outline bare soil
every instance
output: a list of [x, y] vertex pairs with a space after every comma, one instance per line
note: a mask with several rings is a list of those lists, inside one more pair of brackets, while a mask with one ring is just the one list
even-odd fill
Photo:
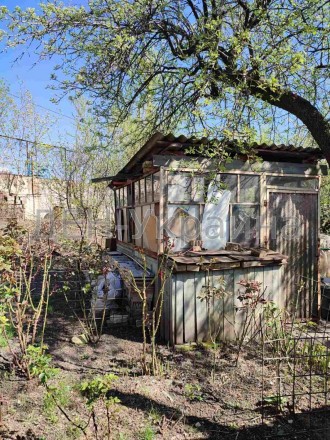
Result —
[[[263, 366], [261, 350], [257, 343], [244, 348], [237, 367], [235, 363], [237, 346], [232, 344], [221, 344], [216, 350], [206, 345], [191, 345], [172, 348], [159, 344], [159, 353], [163, 367], [162, 375], [155, 377], [141, 375], [141, 358], [142, 348], [141, 329], [127, 326], [106, 328], [98, 345], [76, 345], [71, 342], [72, 336], [81, 334], [81, 328], [62, 297], [52, 299], [45, 339], [59, 374], [50, 382], [60, 390], [61, 412], [47, 395], [45, 387], [36, 379], [29, 381], [15, 374], [10, 365], [10, 353], [7, 346], [0, 349], [1, 397], [2, 395], [0, 438], [20, 440], [109, 439], [113, 440], [194, 439], [231, 439], [235, 440], [276, 438], [297, 439], [330, 439], [330, 428], [324, 429], [329, 416], [329, 408], [324, 406], [325, 395], [315, 395], [311, 403], [308, 394], [308, 383], [300, 382], [302, 393], [299, 415], [293, 414], [288, 404], [280, 408], [270, 406], [266, 411], [261, 399], [276, 394], [276, 371], [272, 362]], [[110, 435], [107, 434], [105, 409], [100, 406], [96, 408], [97, 435], [91, 418], [85, 436], [67, 420], [65, 413], [77, 424], [88, 424], [89, 410], [77, 387], [82, 381], [107, 373], [114, 373], [119, 377], [114, 383], [112, 395], [121, 401], [111, 406]], [[312, 421], [310, 412], [313, 408], [327, 411], [315, 416]], [[263, 421], [261, 414], [262, 407], [264, 412]]]

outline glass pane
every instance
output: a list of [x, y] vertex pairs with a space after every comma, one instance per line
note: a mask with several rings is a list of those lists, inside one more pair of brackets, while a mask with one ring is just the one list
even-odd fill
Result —
[[239, 201], [244, 203], [259, 203], [260, 199], [260, 185], [259, 180], [260, 182], [259, 176], [241, 175], [240, 178], [240, 188]]
[[148, 202], [152, 202], [152, 176], [150, 175], [145, 178], [146, 186], [146, 201]]
[[199, 205], [180, 205], [182, 206], [168, 204], [168, 220], [164, 226], [164, 234], [169, 237], [170, 237], [174, 244], [173, 251], [179, 251], [182, 249], [186, 249], [190, 247], [190, 241], [199, 239], [200, 235], [199, 214]]
[[238, 181], [237, 175], [229, 174], [222, 174], [219, 176], [220, 182], [220, 188], [222, 189], [231, 191], [231, 198], [230, 202], [233, 203], [237, 202], [237, 179]]
[[247, 247], [254, 247], [259, 245], [259, 234], [260, 230], [259, 215], [259, 206], [246, 206], [237, 204], [232, 206], [232, 215], [230, 220], [231, 226], [231, 241], [239, 243]]
[[168, 176], [168, 202], [178, 202], [191, 201], [191, 195], [192, 189], [191, 191], [192, 178], [191, 176], [183, 173], [178, 174], [173, 174]]
[[132, 196], [132, 186], [131, 184], [127, 186], [127, 202], [128, 206], [132, 206], [132, 201], [133, 203]]
[[135, 203], [137, 206], [140, 202], [139, 185], [139, 181], [138, 181], [134, 183], [134, 187], [135, 199]]
[[125, 188], [122, 188], [122, 206], [127, 206], [127, 187], [123, 187]]
[[154, 201], [159, 201], [160, 191], [160, 172], [153, 174], [153, 185], [154, 197]]
[[118, 207], [124, 206], [123, 205], [123, 190], [121, 187], [118, 191]]
[[317, 189], [318, 185], [318, 180], [313, 177], [308, 177], [286, 176], [267, 176], [267, 185], [273, 186], [277, 186], [287, 188], [304, 188]]
[[205, 192], [204, 185], [204, 177], [198, 176], [194, 176], [192, 179], [191, 193], [191, 197], [193, 201], [201, 203], [205, 202], [204, 201], [204, 190]]
[[140, 204], [144, 204], [145, 202], [145, 181], [146, 180], [142, 179], [140, 181]]
[[116, 189], [115, 194], [116, 202], [115, 200], [116, 206], [116, 208], [119, 208], [120, 206], [120, 189]]
[[318, 179], [314, 178], [310, 178], [291, 176], [267, 176], [266, 181], [268, 186], [272, 186], [290, 188], [299, 188], [318, 189]]

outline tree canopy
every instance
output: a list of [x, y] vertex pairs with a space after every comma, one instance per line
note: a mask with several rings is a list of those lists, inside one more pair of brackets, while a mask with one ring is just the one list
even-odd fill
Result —
[[[30, 45], [42, 58], [55, 57], [60, 60], [52, 77], [57, 87], [65, 93], [88, 94], [100, 116], [115, 115], [116, 122], [121, 123], [130, 115], [145, 112], [145, 126], [151, 130], [185, 124], [192, 132], [220, 129], [231, 136], [253, 137], [260, 126], [265, 132], [273, 123], [281, 140], [284, 132], [283, 117], [287, 118], [287, 128], [291, 130], [295, 126], [307, 128], [311, 138], [322, 150], [330, 163], [329, 81], [330, 63], [329, 57], [330, 45], [330, 0], [92, 0], [85, 6], [65, 6], [60, 2], [40, 4], [40, 10], [16, 8], [13, 12], [2, 10], [9, 21], [8, 45]], [[146, 112], [146, 107], [152, 101], [153, 112]]]

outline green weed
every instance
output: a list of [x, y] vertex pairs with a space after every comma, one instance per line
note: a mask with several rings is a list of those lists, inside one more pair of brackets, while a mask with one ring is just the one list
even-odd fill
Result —
[[155, 432], [152, 426], [148, 425], [141, 431], [141, 432], [139, 436], [139, 440], [153, 440], [155, 437]]
[[187, 399], [191, 401], [203, 401], [203, 396], [201, 392], [201, 388], [199, 385], [195, 384], [186, 384], [184, 390], [184, 394]]

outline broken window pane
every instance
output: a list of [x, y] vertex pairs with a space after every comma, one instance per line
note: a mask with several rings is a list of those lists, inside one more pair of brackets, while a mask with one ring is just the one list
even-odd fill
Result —
[[239, 202], [244, 203], [259, 203], [260, 197], [260, 189], [259, 176], [241, 175], [240, 178], [240, 185]]
[[318, 178], [311, 178], [292, 176], [267, 176], [266, 181], [268, 186], [272, 186], [290, 188], [299, 188], [318, 189]]
[[249, 206], [236, 204], [232, 206], [232, 214], [230, 220], [231, 228], [231, 241], [239, 243], [247, 247], [254, 247], [259, 245], [259, 206]]

